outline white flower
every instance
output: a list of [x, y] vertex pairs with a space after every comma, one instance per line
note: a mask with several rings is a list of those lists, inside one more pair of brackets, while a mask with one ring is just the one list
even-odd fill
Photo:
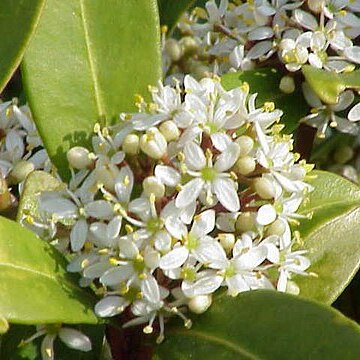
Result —
[[235, 163], [240, 153], [240, 147], [235, 143], [231, 143], [224, 152], [217, 156], [214, 165], [213, 163], [211, 153], [207, 152], [207, 158], [200, 146], [192, 142], [186, 145], [184, 149], [185, 163], [188, 168], [188, 174], [195, 177], [185, 184], [177, 196], [175, 203], [177, 207], [184, 208], [196, 200], [202, 191], [205, 191], [207, 203], [211, 206], [216, 204], [213, 194], [215, 194], [219, 202], [229, 211], [238, 211], [240, 207], [239, 199], [236, 190], [236, 186], [234, 182], [226, 171], [230, 169]]
[[207, 210], [195, 217], [191, 230], [188, 232], [187, 228], [180, 220], [172, 219], [168, 219], [167, 229], [175, 238], [182, 241], [183, 245], [176, 244], [173, 249], [162, 257], [159, 264], [160, 268], [164, 270], [172, 270], [181, 267], [187, 260], [190, 253], [201, 263], [207, 263], [211, 260], [212, 256], [216, 256], [218, 250], [220, 246], [218, 242], [208, 235], [215, 227], [215, 210]]

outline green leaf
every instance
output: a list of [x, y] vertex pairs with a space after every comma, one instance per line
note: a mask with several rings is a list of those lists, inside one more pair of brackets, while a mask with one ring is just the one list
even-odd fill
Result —
[[2, 0], [0, 10], [0, 33], [3, 34], [0, 44], [0, 93], [12, 76], [14, 72], [19, 65], [27, 45], [38, 23], [45, 0], [18, 1], [10, 0]]
[[23, 217], [28, 214], [31, 214], [32, 217], [39, 217], [38, 205], [39, 193], [46, 191], [53, 191], [60, 190], [64, 186], [61, 182], [51, 175], [43, 171], [35, 171], [27, 176], [24, 186], [20, 199], [17, 216], [17, 221], [20, 222]]
[[155, 84], [160, 77], [161, 69], [159, 23], [156, 0], [139, 0], [135, 1], [123, 0], [70, 0], [64, 1], [48, 0], [40, 23], [35, 35], [24, 57], [23, 76], [27, 97], [40, 134], [50, 157], [63, 177], [68, 176], [66, 153], [71, 146], [78, 145], [89, 146], [94, 124], [99, 122], [103, 125], [112, 124], [118, 120], [119, 112], [128, 112], [136, 110], [134, 103], [134, 95], [138, 93], [146, 96], [148, 84]]
[[165, 342], [157, 347], [154, 360], [206, 359], [210, 360], [243, 359], [290, 359], [294, 360], [313, 359], [344, 359], [349, 360], [358, 359], [360, 340], [360, 327], [337, 311], [323, 305], [293, 296], [272, 291], [261, 290], [242, 293], [236, 298], [224, 296], [217, 300], [209, 310], [194, 320], [192, 329], [188, 330], [181, 326], [166, 329]]
[[[4, 336], [2, 338], [0, 349], [0, 358], [8, 360], [38, 360], [41, 358], [40, 351], [41, 342], [44, 337], [41, 337], [32, 342], [19, 346], [21, 342], [29, 338], [36, 333], [36, 329], [34, 326], [12, 325], [10, 331]], [[58, 339], [54, 343], [55, 360], [67, 360], [71, 359], [82, 360], [97, 360], [101, 359], [101, 356], [105, 326], [88, 326], [80, 325], [82, 326], [75, 327], [91, 339], [92, 349], [90, 352], [83, 352], [70, 349]]]
[[223, 76], [221, 82], [225, 89], [229, 90], [241, 86], [242, 82], [247, 82], [250, 87], [250, 93], [258, 93], [256, 104], [257, 108], [261, 106], [266, 102], [274, 102], [277, 108], [283, 110], [284, 113], [280, 121], [285, 125], [285, 133], [292, 133], [297, 127], [300, 119], [305, 116], [308, 112], [309, 107], [305, 101], [300, 90], [296, 90], [293, 94], [286, 94], [280, 91], [279, 86], [282, 75], [278, 70], [269, 68], [262, 68], [264, 69], [252, 70], [227, 74]]
[[69, 323], [79, 323], [96, 324], [98, 320], [92, 310], [95, 300], [93, 295], [77, 285], [77, 277], [65, 271], [67, 263], [64, 257], [45, 241], [41, 240], [31, 231], [10, 220], [0, 217], [0, 294], [0, 313], [8, 322], [22, 324]]
[[160, 15], [160, 23], [163, 25], [167, 25], [170, 32], [174, 28], [183, 12], [189, 9], [196, 0], [158, 0], [159, 9]]
[[309, 182], [316, 188], [309, 196], [309, 200], [300, 209], [300, 213], [307, 214], [313, 214], [311, 220], [302, 220], [298, 229], [303, 239], [305, 249], [309, 251], [308, 255], [312, 264], [309, 270], [315, 273], [318, 277], [295, 277], [295, 281], [300, 287], [302, 296], [330, 304], [340, 295], [360, 267], [360, 243], [359, 239], [360, 227], [360, 188], [355, 184], [335, 174], [322, 171], [313, 171], [316, 178]]
[[302, 67], [302, 71], [306, 80], [309, 84], [312, 89], [323, 102], [329, 104], [335, 104], [338, 102], [338, 98], [339, 94], [348, 88], [360, 89], [360, 70], [357, 70], [350, 73], [346, 73], [340, 74], [333, 72], [315, 68], [309, 65], [305, 65]]

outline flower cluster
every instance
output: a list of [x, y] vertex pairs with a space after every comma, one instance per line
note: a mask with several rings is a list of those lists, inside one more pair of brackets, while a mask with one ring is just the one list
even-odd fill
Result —
[[[211, 73], [220, 75], [234, 70], [247, 70], [262, 66], [272, 66], [282, 69], [285, 75], [278, 86], [286, 93], [294, 92], [296, 72], [306, 63], [315, 68], [340, 73], [353, 71], [360, 62], [360, 46], [357, 45], [360, 32], [360, 19], [357, 15], [360, 10], [360, 2], [347, 0], [310, 0], [306, 1], [292, 0], [273, 0], [235, 1], [221, 0], [218, 5], [214, 0], [210, 0], [205, 4], [205, 9], [197, 8], [189, 15], [185, 16], [179, 26], [182, 36], [179, 41], [172, 38], [164, 40], [164, 69], [170, 77], [174, 76], [181, 77], [185, 72], [200, 76]], [[309, 88], [306, 83], [303, 91], [306, 98], [314, 109], [305, 119], [310, 124], [319, 128], [318, 134], [323, 136], [328, 125], [338, 127], [339, 131], [354, 134], [358, 134], [358, 127], [354, 122], [360, 121], [360, 103], [350, 109], [355, 95], [349, 90], [343, 94], [338, 106], [330, 106], [308, 94]], [[335, 116], [334, 112], [348, 110], [347, 116]]]
[[[192, 323], [183, 313], [188, 309], [196, 313], [203, 313], [211, 304], [213, 294], [220, 288], [226, 289], [229, 295], [235, 296], [241, 292], [261, 288], [298, 293], [299, 289], [291, 279], [293, 274], [306, 275], [310, 263], [301, 247], [300, 235], [289, 226], [296, 225], [302, 216], [297, 211], [306, 194], [313, 189], [304, 181], [311, 167], [292, 153], [292, 136], [281, 134], [281, 126], [278, 122], [282, 114], [271, 102], [256, 107], [256, 94], [250, 94], [248, 83], [229, 91], [224, 90], [217, 78], [205, 78], [198, 82], [190, 76], [184, 78], [184, 88], [159, 85], [151, 88], [152, 102], [148, 103], [138, 97], [139, 113], [121, 115], [121, 123], [105, 128], [95, 125], [92, 152], [82, 147], [74, 147], [67, 153], [72, 175], [67, 189], [42, 193], [39, 205], [41, 217], [30, 221], [32, 227], [72, 257], [67, 271], [81, 273], [81, 285], [91, 287], [101, 298], [95, 306], [95, 313], [101, 317], [111, 317], [129, 309], [132, 317], [123, 326], [145, 323], [144, 333], [152, 333], [155, 318], [159, 319], [160, 334], [158, 340], [163, 340], [164, 318], [175, 314], [183, 318], [187, 328]], [[30, 220], [28, 215], [22, 221]]]
[[50, 163], [45, 149], [42, 148], [42, 143], [34, 123], [31, 116], [30, 110], [26, 105], [19, 108], [17, 98], [11, 101], [0, 103], [0, 210], [5, 210], [12, 206], [12, 202], [16, 202], [16, 197], [9, 190], [8, 185], [12, 185], [21, 184], [29, 173], [36, 169], [50, 168]]

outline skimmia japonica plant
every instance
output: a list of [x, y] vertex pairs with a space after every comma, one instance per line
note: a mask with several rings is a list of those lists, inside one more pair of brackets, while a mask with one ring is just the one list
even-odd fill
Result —
[[[360, 265], [360, 194], [358, 172], [360, 57], [360, 4], [356, 1], [314, 1], [260, 0], [248, 1], [140, 0], [136, 1], [38, 0], [26, 2], [4, 0], [1, 26], [12, 39], [0, 45], [0, 87], [3, 91], [0, 106], [0, 250], [0, 359], [177, 359], [181, 358], [212, 359], [358, 359], [360, 338], [356, 274]], [[356, 301], [349, 312], [342, 304], [350, 296]], [[330, 306], [339, 297], [336, 305], [344, 314]]]

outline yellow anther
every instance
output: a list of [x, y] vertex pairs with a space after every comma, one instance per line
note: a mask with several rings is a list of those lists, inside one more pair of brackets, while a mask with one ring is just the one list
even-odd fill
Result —
[[107, 255], [109, 253], [109, 249], [105, 248], [98, 250], [98, 254], [101, 255]]
[[179, 152], [177, 155], [178, 160], [181, 162], [185, 161], [185, 156], [183, 152]]
[[235, 172], [231, 171], [230, 174], [230, 178], [233, 180], [237, 181], [238, 179], [238, 177]]
[[125, 284], [121, 284], [120, 290], [119, 290], [121, 295], [124, 295], [128, 293], [130, 289], [129, 286], [128, 286]]
[[84, 250], [85, 252], [89, 252], [91, 249], [92, 251], [93, 245], [91, 242], [87, 241], [84, 243]]
[[138, 275], [139, 280], [145, 280], [147, 277], [148, 276], [144, 273], [142, 273]]
[[34, 219], [31, 215], [27, 215], [25, 219], [25, 220], [28, 224], [33, 225], [34, 223]]
[[90, 263], [90, 262], [88, 259], [84, 259], [81, 263], [81, 268], [83, 269], [87, 267]]
[[272, 102], [265, 102], [263, 106], [264, 110], [267, 112], [269, 112], [274, 111], [275, 107], [275, 104]]
[[240, 87], [240, 88], [243, 92], [248, 93], [250, 89], [249, 84], [247, 82], [243, 82], [241, 86]]
[[160, 31], [161, 29], [161, 33], [163, 34], [166, 34], [168, 31], [168, 26], [166, 25], [162, 25]]
[[98, 123], [97, 122], [94, 126], [93, 131], [94, 133], [98, 134], [101, 130], [101, 125]]
[[13, 114], [13, 110], [12, 107], [10, 107], [6, 109], [6, 116], [8, 117], [12, 115]]
[[153, 327], [149, 325], [148, 325], [143, 328], [143, 332], [146, 334], [151, 334], [153, 331]]
[[130, 180], [129, 176], [126, 175], [124, 178], [123, 183], [126, 187], [127, 186], [130, 184]]
[[110, 259], [109, 257], [109, 261], [108, 259], [110, 265], [115, 266], [117, 266], [119, 263], [118, 259], [117, 259], [113, 257], [111, 257]]
[[142, 292], [138, 292], [136, 295], [136, 298], [140, 300], [144, 297], [143, 296]]
[[125, 229], [127, 233], [128, 234], [133, 233], [134, 231], [133, 227], [131, 225], [127, 224], [125, 225]]

